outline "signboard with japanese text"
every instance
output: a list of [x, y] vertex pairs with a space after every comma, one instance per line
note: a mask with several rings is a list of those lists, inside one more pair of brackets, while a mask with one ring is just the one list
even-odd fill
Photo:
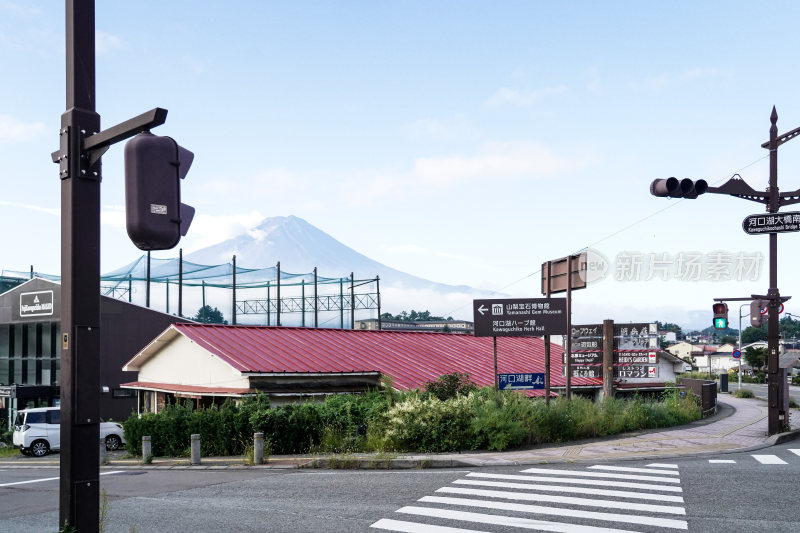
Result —
[[[602, 378], [602, 364], [594, 365], [576, 365], [572, 364], [572, 377], [583, 378]], [[566, 377], [566, 367], [562, 367], [562, 376]]]
[[566, 298], [537, 298], [533, 299], [499, 299], [473, 300], [474, 324], [474, 337], [528, 336], [562, 335], [567, 333]]
[[615, 354], [615, 361], [620, 364], [657, 364], [657, 352], [620, 352]]
[[639, 324], [614, 324], [614, 335], [615, 339], [614, 346], [615, 351], [630, 350], [635, 350], [658, 349], [658, 338], [656, 324], [637, 323]]
[[498, 374], [498, 386], [499, 390], [516, 390], [541, 389], [545, 388], [545, 373], [512, 373], [510, 374]]
[[761, 234], [791, 232], [800, 231], [800, 212], [785, 212], [783, 213], [770, 213], [750, 215], [744, 219], [742, 226], [745, 232], [749, 234]]
[[622, 366], [614, 366], [614, 375], [618, 378], [653, 378], [658, 377], [657, 368], [656, 366], [633, 365], [626, 365]]
[[576, 339], [593, 338], [602, 339], [602, 324], [593, 324], [589, 325], [571, 325], [571, 335], [574, 343]]
[[[573, 365], [602, 364], [602, 359], [603, 355], [602, 352], [593, 352], [575, 353], [573, 352], [571, 357]], [[562, 362], [566, 365], [566, 353], [562, 353]]]

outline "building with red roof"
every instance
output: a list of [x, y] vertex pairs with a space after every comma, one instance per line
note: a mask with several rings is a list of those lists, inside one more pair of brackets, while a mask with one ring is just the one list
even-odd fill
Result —
[[[125, 388], [138, 390], [140, 411], [156, 411], [168, 400], [190, 398], [203, 405], [261, 392], [269, 396], [273, 405], [339, 393], [356, 393], [379, 387], [382, 375], [390, 378], [393, 387], [400, 390], [423, 388], [425, 383], [454, 372], [468, 373], [473, 381], [481, 386], [493, 386], [495, 373], [492, 338], [425, 332], [351, 330], [283, 327], [234, 326], [181, 323], [170, 326], [131, 359], [122, 370], [139, 372], [136, 381], [123, 384]], [[534, 337], [499, 337], [497, 341], [497, 373], [544, 373], [544, 340]], [[561, 346], [553, 344], [551, 348], [551, 388], [564, 388], [566, 384], [562, 369]], [[571, 384], [575, 390], [595, 391], [603, 386], [601, 378], [573, 378]], [[545, 391], [531, 390], [528, 395], [541, 395]]]

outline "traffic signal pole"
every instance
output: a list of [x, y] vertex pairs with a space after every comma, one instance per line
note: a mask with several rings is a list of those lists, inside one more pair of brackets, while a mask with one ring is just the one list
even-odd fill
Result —
[[61, 330], [60, 385], [61, 389], [59, 527], [67, 523], [81, 533], [93, 533], [99, 530], [99, 503], [100, 325], [100, 209], [101, 157], [112, 144], [164, 123], [167, 112], [159, 107], [100, 132], [100, 116], [96, 111], [95, 74], [95, 0], [65, 0], [66, 28], [66, 111], [61, 115], [60, 149], [52, 154], [53, 162], [58, 163], [61, 186]]
[[[800, 189], [780, 194], [777, 182], [777, 151], [779, 146], [800, 135], [800, 128], [796, 128], [782, 135], [778, 135], [777, 122], [778, 116], [774, 106], [770, 116], [769, 141], [760, 145], [770, 151], [769, 174], [769, 186], [765, 192], [755, 190], [740, 178], [734, 177], [719, 187], [708, 187], [704, 179], [694, 182], [672, 178], [655, 180], [650, 187], [651, 195], [677, 198], [681, 197], [694, 198], [703, 193], [725, 194], [763, 204], [769, 214], [777, 214], [781, 206], [800, 203]], [[786, 382], [780, 379], [779, 362], [779, 313], [782, 303], [790, 298], [780, 296], [777, 278], [777, 237], [779, 232], [795, 230], [774, 226], [768, 227], [769, 239], [769, 287], [767, 295], [752, 295], [751, 300], [765, 300], [769, 309], [768, 324], [768, 351], [767, 355], [768, 377], [768, 434], [772, 435], [781, 432], [788, 423], [788, 414], [785, 410]], [[753, 234], [745, 228], [746, 232]]]

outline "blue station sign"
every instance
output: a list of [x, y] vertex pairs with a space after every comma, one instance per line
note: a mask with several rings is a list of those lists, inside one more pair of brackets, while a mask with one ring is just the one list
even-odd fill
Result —
[[545, 388], [545, 373], [512, 373], [510, 374], [498, 374], [498, 386], [500, 390], [516, 390], [541, 389]]

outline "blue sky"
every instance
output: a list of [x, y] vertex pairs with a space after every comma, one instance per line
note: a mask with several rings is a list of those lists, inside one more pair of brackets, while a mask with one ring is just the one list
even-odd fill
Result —
[[[435, 281], [501, 290], [513, 297], [539, 297], [539, 265], [589, 246], [609, 261], [608, 277], [575, 295], [574, 322], [663, 320], [695, 327], [711, 325], [711, 298], [767, 292], [767, 236], [746, 236], [740, 226], [745, 216], [764, 211], [759, 204], [717, 195], [679, 201], [650, 197], [648, 183], [658, 177], [703, 178], [718, 185], [737, 172], [757, 190], [767, 186], [768, 164], [760, 144], [767, 140], [771, 107], [778, 106], [780, 133], [800, 126], [797, 48], [791, 44], [800, 8], [795, 2], [774, 2], [768, 8], [749, 2], [269, 2], [142, 1], [97, 3], [97, 108], [105, 128], [157, 106], [169, 109], [168, 122], [153, 133], [172, 136], [196, 155], [183, 189], [184, 201], [197, 208], [196, 220], [182, 246], [189, 252], [242, 232], [269, 216], [298, 215], [365, 255], [393, 267]], [[0, 1], [0, 56], [5, 71], [0, 93], [0, 269], [59, 272], [59, 202], [57, 167], [50, 162], [64, 105], [64, 4], [59, 1]], [[102, 271], [110, 271], [140, 255], [124, 234], [122, 146], [114, 146], [104, 157]], [[654, 256], [672, 267], [692, 254], [710, 270], [694, 281], [671, 274], [632, 276], [624, 266], [638, 257], [646, 267]], [[783, 295], [797, 294], [798, 233], [779, 237], [779, 285]], [[781, 190], [800, 188], [800, 143], [782, 146], [778, 171]], [[736, 281], [714, 273], [722, 258], [753, 258], [762, 255], [760, 274]], [[469, 319], [470, 308], [454, 308], [449, 314]]]

